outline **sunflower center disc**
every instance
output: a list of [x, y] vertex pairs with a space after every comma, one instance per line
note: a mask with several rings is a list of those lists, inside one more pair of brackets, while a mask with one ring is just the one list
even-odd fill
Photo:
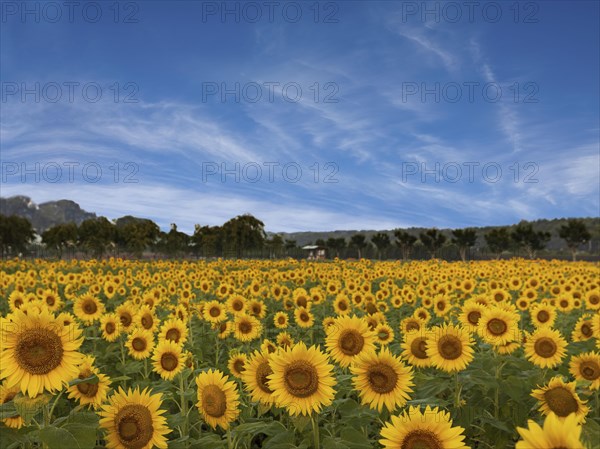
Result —
[[161, 356], [160, 364], [161, 362], [161, 367], [166, 371], [172, 371], [176, 369], [178, 365], [178, 359], [175, 354], [170, 353], [166, 353]]
[[202, 407], [206, 414], [215, 418], [220, 418], [225, 414], [227, 407], [227, 402], [225, 394], [217, 385], [207, 385], [202, 392]]
[[168, 330], [165, 336], [168, 340], [176, 342], [179, 342], [180, 336], [180, 331], [174, 328], [172, 328]]
[[240, 311], [243, 309], [243, 303], [239, 301], [234, 301], [232, 305], [232, 309], [239, 312]]
[[450, 360], [454, 360], [460, 357], [462, 353], [462, 343], [457, 337], [447, 335], [439, 339], [438, 345], [438, 349], [441, 356], [445, 359]]
[[[86, 383], [81, 383], [76, 385], [77, 389], [83, 396], [90, 397], [94, 397], [98, 390], [98, 384]], [[92, 371], [87, 370], [79, 374], [78, 379], [84, 379], [93, 375]]]
[[91, 300], [86, 300], [83, 306], [83, 309], [86, 314], [91, 314], [89, 315], [96, 313], [97, 309], [97, 306], [95, 302]]
[[46, 303], [50, 306], [54, 305], [55, 303], [55, 298], [51, 296], [48, 296], [46, 299]]
[[108, 323], [107, 323], [105, 328], [107, 334], [112, 334], [114, 333], [116, 329], [114, 323], [110, 322]]
[[216, 307], [212, 307], [209, 312], [210, 316], [214, 318], [218, 317], [220, 314], [220, 309]]
[[129, 449], [140, 449], [147, 445], [152, 438], [154, 430], [150, 411], [145, 407], [141, 405], [125, 405], [118, 413], [115, 419], [118, 432], [118, 437], [123, 446]]
[[488, 331], [495, 336], [503, 335], [507, 330], [508, 328], [506, 323], [502, 320], [497, 318], [493, 318], [488, 322], [487, 327]]
[[397, 384], [398, 376], [395, 370], [387, 364], [379, 363], [369, 368], [368, 375], [369, 384], [374, 391], [380, 394], [385, 394], [394, 390]]
[[146, 315], [141, 319], [142, 326], [146, 329], [151, 329], [153, 324], [153, 320], [150, 316]]
[[235, 371], [239, 373], [243, 371], [245, 366], [244, 361], [239, 359], [236, 359], [233, 365]]
[[130, 326], [132, 322], [132, 318], [130, 314], [128, 313], [124, 313], [120, 315], [120, 320], [122, 324], [126, 327]]
[[406, 326], [406, 332], [408, 333], [412, 331], [416, 331], [420, 330], [420, 324], [414, 321], [410, 321]]
[[252, 325], [248, 322], [244, 321], [240, 323], [239, 328], [240, 332], [244, 334], [247, 334], [251, 332], [252, 330]]
[[473, 311], [468, 313], [467, 318], [470, 323], [474, 325], [477, 325], [481, 316], [481, 313], [478, 311]]
[[63, 354], [63, 347], [61, 339], [57, 334], [47, 329], [30, 329], [22, 333], [17, 343], [15, 352], [17, 361], [21, 368], [31, 374], [41, 375], [49, 373], [61, 363]]
[[600, 377], [600, 366], [596, 363], [591, 361], [587, 361], [582, 363], [580, 370], [581, 375], [587, 380], [593, 381]]
[[402, 442], [401, 449], [442, 449], [442, 445], [436, 435], [429, 431], [423, 430], [415, 430], [408, 433]]
[[584, 336], [588, 338], [592, 336], [592, 332], [593, 333], [590, 325], [586, 323], [581, 326], [581, 332]]
[[364, 345], [364, 338], [356, 331], [352, 330], [348, 330], [343, 332], [340, 338], [340, 343], [341, 351], [346, 355], [353, 356], [359, 353], [362, 349]]
[[266, 393], [271, 394], [274, 392], [269, 388], [268, 383], [269, 379], [268, 378], [269, 375], [274, 374], [270, 367], [268, 362], [263, 362], [256, 368], [256, 381], [260, 389]]
[[427, 359], [427, 355], [426, 350], [427, 346], [426, 339], [421, 337], [414, 339], [412, 343], [411, 344], [411, 352], [416, 358], [423, 359]]
[[544, 310], [543, 310], [539, 312], [538, 311], [537, 318], [539, 322], [544, 323], [548, 321], [550, 317], [548, 312]]
[[576, 413], [579, 409], [577, 400], [570, 391], [562, 387], [555, 387], [545, 392], [544, 397], [550, 409], [560, 417], [565, 417], [572, 413]]
[[541, 357], [545, 358], [549, 358], [553, 356], [557, 351], [557, 347], [555, 343], [551, 338], [543, 337], [535, 342], [534, 347], [535, 353]]
[[137, 338], [135, 338], [133, 339], [132, 344], [133, 349], [140, 352], [145, 350], [147, 346], [146, 342], [144, 339], [135, 337]]
[[600, 296], [596, 295], [591, 295], [588, 300], [592, 305], [596, 305], [596, 304], [600, 303]]
[[302, 398], [309, 397], [317, 391], [318, 387], [318, 374], [314, 366], [312, 366], [308, 361], [300, 360], [291, 363], [286, 369], [284, 376], [286, 386], [289, 393], [294, 396]]

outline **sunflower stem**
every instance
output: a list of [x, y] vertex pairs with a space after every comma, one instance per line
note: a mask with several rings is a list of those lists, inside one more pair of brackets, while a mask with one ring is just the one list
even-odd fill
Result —
[[458, 408], [460, 407], [460, 402], [461, 388], [459, 382], [458, 371], [456, 371], [454, 375], [455, 381], [455, 399], [454, 404], [455, 402], [455, 407]]
[[[54, 401], [52, 406], [49, 411], [48, 416], [48, 421], [51, 421], [52, 416], [55, 408], [58, 402], [65, 390], [64, 389], [60, 391], [60, 392]], [[45, 422], [45, 426], [47, 425]]]
[[[179, 380], [180, 406], [182, 415], [185, 416], [181, 432], [182, 439], [187, 434], [188, 424], [187, 401], [185, 397], [185, 389], [186, 391], [185, 382], [183, 371], [179, 375]], [[185, 446], [188, 447], [187, 440]]]
[[233, 444], [231, 436], [231, 430], [229, 426], [227, 430], [227, 435], [228, 449], [233, 449]]
[[315, 449], [319, 449], [320, 447], [319, 428], [318, 423], [318, 419], [317, 415], [314, 413], [312, 414], [311, 415], [311, 421], [313, 430], [314, 444], [313, 448]]

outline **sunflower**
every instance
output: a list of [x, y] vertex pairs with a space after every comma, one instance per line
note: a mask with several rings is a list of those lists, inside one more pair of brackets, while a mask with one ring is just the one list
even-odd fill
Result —
[[470, 330], [476, 330], [478, 327], [479, 321], [486, 308], [480, 304], [475, 301], [470, 300], [465, 302], [462, 307], [461, 312], [458, 318], [463, 327]]
[[351, 366], [350, 371], [354, 375], [353, 380], [354, 387], [359, 393], [362, 404], [381, 412], [384, 405], [390, 413], [398, 407], [404, 406], [414, 385], [412, 371], [397, 357], [393, 355], [387, 348], [383, 348], [378, 354], [372, 352], [360, 354]]
[[73, 312], [80, 320], [87, 324], [90, 324], [99, 319], [104, 312], [104, 306], [102, 302], [92, 294], [87, 293], [75, 299], [73, 306]]
[[184, 359], [182, 353], [182, 346], [173, 341], [167, 340], [161, 340], [154, 350], [152, 358], [154, 371], [160, 375], [163, 380], [172, 380], [177, 374], [181, 372], [184, 366]]
[[462, 427], [452, 426], [452, 421], [449, 413], [427, 406], [423, 413], [419, 407], [411, 407], [400, 415], [391, 417], [391, 422], [386, 423], [381, 430], [382, 439], [378, 441], [387, 449], [469, 449], [463, 442], [464, 438]]
[[426, 307], [417, 307], [413, 312], [413, 316], [419, 319], [423, 322], [426, 323], [430, 320], [431, 316], [430, 312], [429, 311]]
[[233, 327], [233, 332], [236, 339], [242, 342], [248, 342], [259, 338], [262, 332], [262, 325], [260, 321], [256, 318], [252, 316], [244, 314], [240, 314], [235, 317]]
[[[13, 400], [20, 391], [19, 387], [20, 386], [16, 385], [11, 388], [6, 388], [5, 383], [0, 385], [0, 405], [1, 405]], [[10, 428], [19, 429], [23, 426], [25, 422], [21, 415], [17, 414], [16, 415], [4, 418], [0, 421]]]
[[555, 299], [555, 302], [557, 309], [564, 313], [568, 313], [574, 309], [573, 298], [570, 296], [564, 294], [559, 297]]
[[392, 328], [387, 323], [381, 323], [376, 326], [374, 330], [376, 338], [376, 342], [382, 345], [386, 345], [392, 342], [394, 338], [394, 332]]
[[294, 318], [297, 325], [302, 328], [309, 328], [313, 326], [314, 322], [314, 315], [307, 309], [303, 307], [297, 307], [294, 312]]
[[203, 317], [207, 322], [212, 323], [219, 323], [227, 320], [227, 316], [225, 310], [225, 305], [218, 301], [214, 300], [205, 304], [203, 310]]
[[374, 333], [369, 327], [365, 319], [354, 316], [343, 316], [336, 318], [336, 322], [329, 327], [326, 339], [326, 347], [333, 360], [343, 367], [349, 366], [353, 359], [362, 352], [369, 352], [375, 349], [374, 343], [376, 337]]
[[283, 329], [287, 328], [289, 319], [287, 313], [283, 312], [277, 312], [274, 317], [273, 320], [275, 327], [279, 329]]
[[329, 363], [326, 355], [315, 346], [308, 348], [301, 342], [292, 347], [270, 355], [269, 364], [274, 373], [268, 376], [269, 386], [273, 391], [273, 397], [276, 404], [281, 407], [285, 407], [290, 415], [296, 415], [300, 414], [307, 415], [313, 412], [320, 412], [322, 406], [327, 406], [332, 403], [335, 393], [333, 387], [336, 382], [332, 372], [334, 367]]
[[187, 327], [184, 322], [176, 318], [170, 318], [162, 324], [159, 333], [159, 340], [169, 340], [179, 344], [183, 345], [187, 339], [188, 331]]
[[147, 305], [143, 305], [138, 311], [134, 318], [134, 321], [137, 326], [150, 331], [153, 332], [157, 329], [159, 322], [152, 309]]
[[163, 415], [166, 411], [160, 409], [162, 402], [162, 394], [156, 394], [152, 395], [150, 390], [146, 389], [140, 392], [139, 388], [125, 392], [120, 386], [118, 391], [110, 397], [108, 404], [102, 406], [100, 413], [101, 418], [99, 422], [99, 426], [107, 430], [106, 445], [109, 449], [149, 449], [155, 447], [162, 449], [167, 449], [167, 440], [165, 436], [170, 432], [166, 423], [166, 419]]
[[215, 430], [218, 424], [223, 430], [227, 430], [232, 422], [239, 416], [239, 393], [235, 382], [230, 380], [220, 371], [212, 369], [201, 373], [196, 378], [198, 403], [197, 404], [200, 413], [205, 421]]
[[276, 340], [279, 345], [284, 348], [291, 346], [293, 346], [294, 342], [293, 338], [292, 338], [288, 332], [281, 332], [277, 335]]
[[19, 309], [8, 316], [11, 322], [6, 321], [0, 322], [0, 379], [7, 379], [5, 386], [10, 389], [18, 385], [22, 393], [33, 397], [45, 391], [53, 392], [62, 389], [63, 385], [79, 375], [77, 366], [81, 363], [83, 356], [78, 350], [82, 344], [81, 329], [75, 325], [64, 326], [57, 322], [55, 318], [46, 308], [38, 312], [31, 310], [26, 314]]
[[596, 390], [600, 389], [600, 354], [596, 352], [586, 352], [572, 357], [570, 361], [570, 371], [577, 381], [587, 381], [591, 382], [590, 389]]
[[246, 308], [246, 302], [245, 298], [241, 295], [235, 294], [228, 299], [226, 303], [228, 311], [234, 314], [244, 313]]
[[519, 331], [518, 327], [519, 323], [519, 315], [515, 312], [510, 311], [500, 307], [489, 307], [484, 310], [478, 322], [477, 332], [483, 339], [486, 342], [493, 345], [504, 345], [517, 339]]
[[591, 315], [587, 314], [583, 314], [579, 319], [575, 325], [574, 329], [571, 336], [571, 341], [584, 341], [589, 339], [593, 337], [593, 333]]
[[414, 316], [403, 319], [400, 323], [400, 329], [402, 334], [408, 334], [418, 332], [425, 326], [425, 322], [419, 317]]
[[346, 315], [350, 313], [351, 309], [350, 301], [347, 296], [347, 295], [343, 293], [339, 293], [334, 300], [333, 305], [334, 310], [337, 315]]
[[531, 309], [531, 318], [534, 326], [539, 327], [547, 326], [548, 327], [552, 327], [556, 318], [556, 313], [555, 308], [548, 304], [543, 303], [539, 303]]
[[545, 415], [552, 413], [556, 414], [559, 418], [565, 418], [571, 414], [575, 414], [579, 423], [585, 422], [585, 417], [590, 409], [581, 400], [575, 390], [576, 382], [565, 383], [559, 375], [551, 379], [546, 386], [533, 390], [531, 396], [539, 401], [539, 409]]
[[449, 298], [443, 295], [436, 295], [433, 300], [434, 302], [434, 306], [433, 308], [436, 316], [441, 317], [446, 316], [450, 311], [452, 307], [449, 301]]
[[558, 331], [544, 327], [539, 328], [528, 337], [525, 346], [525, 356], [534, 364], [542, 368], [553, 368], [560, 364], [565, 354], [567, 343]]
[[418, 333], [414, 332], [410, 334], [405, 335], [404, 341], [401, 346], [403, 350], [401, 356], [411, 364], [416, 367], [427, 367], [431, 365], [431, 359], [427, 353], [427, 349], [428, 341], [427, 332], [423, 331]]
[[25, 302], [26, 301], [24, 293], [18, 290], [15, 290], [9, 295], [8, 300], [9, 307], [11, 311], [12, 312], [13, 312], [21, 307]]
[[137, 328], [129, 336], [125, 345], [126, 345], [130, 355], [137, 360], [143, 360], [151, 355], [154, 345], [154, 335], [149, 331]]
[[69, 387], [67, 391], [69, 392], [68, 397], [78, 399], [81, 405], [88, 405], [96, 409], [100, 408], [101, 404], [106, 400], [110, 384], [109, 377], [101, 373], [93, 366], [94, 362], [94, 357], [90, 356], [86, 356], [79, 368], [79, 372], [78, 379], [85, 379], [94, 375], [98, 378], [96, 383], [92, 383], [86, 382], [77, 384]]
[[562, 419], [558, 418], [554, 413], [550, 413], [546, 418], [542, 428], [538, 424], [531, 420], [528, 421], [528, 429], [517, 427], [517, 430], [521, 437], [520, 441], [516, 443], [515, 449], [547, 449], [551, 448], [586, 449], [580, 440], [582, 428], [578, 423], [576, 415], [572, 414]]
[[270, 405], [274, 402], [273, 393], [269, 386], [269, 377], [273, 372], [269, 364], [269, 356], [255, 350], [253, 355], [248, 359], [245, 365], [244, 370], [241, 374], [241, 377], [246, 389], [249, 393], [252, 400], [266, 405]]
[[62, 306], [63, 302], [58, 293], [50, 289], [47, 289], [40, 294], [41, 299], [45, 304], [49, 311], [54, 313], [58, 311]]
[[135, 309], [133, 305], [128, 303], [124, 303], [116, 308], [115, 312], [119, 318], [121, 325], [121, 329], [126, 332], [130, 331], [133, 326], [134, 322], [135, 313]]
[[119, 337], [120, 333], [120, 322], [116, 314], [104, 314], [100, 320], [100, 327], [102, 331], [102, 336], [106, 341], [111, 342], [115, 341]]
[[244, 354], [233, 350], [230, 354], [228, 362], [228, 368], [232, 375], [240, 379], [247, 363], [247, 356]]
[[599, 310], [600, 308], [600, 290], [596, 289], [588, 291], [585, 295], [585, 300], [586, 308], [593, 310]]
[[247, 303], [246, 312], [250, 315], [255, 317], [260, 320], [264, 318], [267, 312], [267, 308], [264, 303], [260, 300], [255, 299]]
[[431, 358], [433, 366], [448, 372], [459, 371], [463, 370], [473, 359], [472, 339], [469, 333], [463, 328], [452, 325], [444, 325], [431, 330], [433, 331], [427, 345], [427, 354]]

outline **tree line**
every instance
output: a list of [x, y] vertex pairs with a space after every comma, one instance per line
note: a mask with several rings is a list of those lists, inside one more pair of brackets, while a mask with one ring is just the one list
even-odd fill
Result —
[[[100, 258], [106, 255], [127, 255], [140, 259], [145, 251], [171, 258], [192, 256], [199, 257], [231, 257], [240, 258], [258, 254], [276, 258], [300, 254], [295, 240], [285, 239], [280, 235], [267, 236], [263, 222], [248, 213], [231, 219], [220, 226], [196, 225], [192, 236], [180, 231], [174, 222], [168, 232], [164, 232], [151, 220], [127, 216], [111, 221], [104, 217], [85, 220], [79, 225], [72, 223], [57, 224], [41, 233], [41, 244], [56, 257], [61, 258], [67, 253], [82, 252], [89, 256]], [[362, 258], [367, 251], [380, 259], [386, 258], [390, 249], [394, 246], [399, 250], [403, 260], [409, 260], [417, 247], [423, 248], [432, 259], [438, 257], [442, 249], [452, 245], [457, 249], [461, 260], [467, 260], [477, 240], [477, 229], [469, 228], [452, 230], [450, 239], [437, 229], [432, 228], [415, 235], [401, 229], [392, 230], [393, 240], [388, 233], [378, 232], [369, 239], [363, 234], [357, 232], [348, 239], [338, 238], [318, 239], [315, 244], [326, 249], [329, 257], [339, 257], [343, 253], [348, 257]], [[501, 227], [491, 229], [483, 235], [488, 250], [498, 258], [505, 252], [525, 251], [529, 258], [535, 258], [538, 252], [545, 248], [551, 237], [550, 232], [535, 230], [530, 222], [521, 222], [515, 228]], [[0, 215], [0, 247], [2, 258], [26, 253], [28, 248], [37, 236], [29, 220], [23, 217]], [[580, 247], [590, 241], [591, 234], [582, 220], [570, 219], [558, 229], [558, 236], [563, 239], [574, 260]]]

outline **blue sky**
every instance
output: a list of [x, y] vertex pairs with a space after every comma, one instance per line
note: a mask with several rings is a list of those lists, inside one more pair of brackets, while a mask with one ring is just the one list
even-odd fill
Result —
[[173, 222], [189, 233], [195, 224], [220, 224], [238, 214], [251, 213], [264, 221], [268, 231], [376, 229], [417, 226], [455, 227], [512, 224], [524, 219], [597, 216], [600, 208], [599, 2], [588, 1], [497, 2], [390, 2], [386, 1], [294, 2], [234, 2], [152, 1], [130, 2], [82, 2], [71, 10], [61, 2], [1, 2], [1, 196], [25, 194], [40, 202], [65, 198], [75, 200], [85, 209], [113, 219], [126, 214], [151, 218], [164, 228]]

